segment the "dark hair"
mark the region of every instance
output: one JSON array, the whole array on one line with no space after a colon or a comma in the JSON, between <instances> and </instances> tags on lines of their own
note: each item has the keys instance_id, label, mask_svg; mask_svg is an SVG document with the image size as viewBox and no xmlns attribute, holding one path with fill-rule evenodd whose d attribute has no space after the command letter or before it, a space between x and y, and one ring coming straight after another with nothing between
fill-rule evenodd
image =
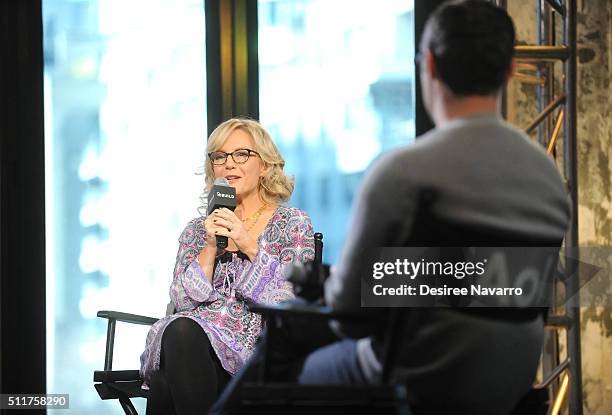
<instances>
[{"instance_id":1,"label":"dark hair","mask_svg":"<svg viewBox=\"0 0 612 415\"><path fill-rule=\"evenodd\" d=\"M503 85L512 60L515 37L515 29L512 21L504 9L482 0L464 0L444 3L435 10L427 21L420 46L422 51L429 49L433 56L440 79L456 96L475 95L490 95L496 93Z\"/></svg>"}]
</instances>

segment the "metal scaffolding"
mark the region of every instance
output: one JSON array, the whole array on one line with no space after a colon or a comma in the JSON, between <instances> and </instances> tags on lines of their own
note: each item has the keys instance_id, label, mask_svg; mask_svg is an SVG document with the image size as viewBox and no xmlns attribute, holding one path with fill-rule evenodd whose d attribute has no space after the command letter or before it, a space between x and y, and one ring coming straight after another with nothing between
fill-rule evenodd
<instances>
[{"instance_id":1,"label":"metal scaffolding","mask_svg":"<svg viewBox=\"0 0 612 415\"><path fill-rule=\"evenodd\" d=\"M572 214L568 231L565 238L564 249L566 254L576 253L578 247L577 178L576 118L576 80L577 76L576 57L576 0L535 0L538 37L538 45L521 45L515 47L515 60L518 70L534 71L534 75L518 71L515 77L518 81L536 85L539 113L525 129L528 134L537 129L538 140L562 167L562 172L572 204ZM546 337L542 357L542 382L535 388L548 388L551 399L551 414L558 413L569 389L568 405L569 415L582 415L582 394L579 283L577 264L573 261L566 261L563 269L559 274L559 283L564 289L554 289L553 304L564 304L561 310L553 306L547 325ZM562 362L559 344L565 332L566 357ZM555 65L558 61L562 63L562 72L557 75L562 81L556 84ZM497 5L507 7L506 0L496 0ZM558 157L557 149L562 145L562 159ZM507 94L504 94L504 114L507 107Z\"/></svg>"}]
</instances>

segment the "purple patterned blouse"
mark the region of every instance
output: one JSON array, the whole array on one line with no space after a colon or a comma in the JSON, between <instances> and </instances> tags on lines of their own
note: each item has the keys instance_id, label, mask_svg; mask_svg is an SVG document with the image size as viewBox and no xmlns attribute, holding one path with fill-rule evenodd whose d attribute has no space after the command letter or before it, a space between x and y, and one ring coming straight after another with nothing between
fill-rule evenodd
<instances>
[{"instance_id":1,"label":"purple patterned blouse","mask_svg":"<svg viewBox=\"0 0 612 415\"><path fill-rule=\"evenodd\" d=\"M305 262L314 260L314 247L313 230L309 216L299 209L280 206L276 209L266 227L257 240L259 250L252 263L243 253L227 253L217 260L212 285L204 274L196 258L207 242L203 216L190 221L179 239L179 247L173 281L170 288L170 296L177 312L158 321L152 326L147 336L145 349L141 356L141 366L140 373L144 380L142 389L148 389L148 382L153 371L159 369L161 341L164 330L170 322L180 317L188 317L197 322L207 335L223 367L231 374L235 374L251 355L262 329L261 315L247 311L245 301L269 304L282 302L294 297L292 286L282 278L282 265L294 262Z\"/></svg>"}]
</instances>

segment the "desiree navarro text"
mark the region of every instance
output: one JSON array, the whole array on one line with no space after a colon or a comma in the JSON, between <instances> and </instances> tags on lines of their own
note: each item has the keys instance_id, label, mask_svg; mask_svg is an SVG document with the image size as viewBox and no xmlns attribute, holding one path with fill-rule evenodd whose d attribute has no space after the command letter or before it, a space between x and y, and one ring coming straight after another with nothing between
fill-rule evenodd
<instances>
[{"instance_id":1,"label":"desiree navarro text","mask_svg":"<svg viewBox=\"0 0 612 415\"><path fill-rule=\"evenodd\" d=\"M392 296L396 295L403 296L489 296L519 296L523 295L523 288L497 287L487 287L471 284L469 290L465 287L460 288L444 286L442 287L432 287L422 284L417 287L402 284L400 287L388 288L381 285L375 285L373 288L373 294L376 296Z\"/></svg>"}]
</instances>

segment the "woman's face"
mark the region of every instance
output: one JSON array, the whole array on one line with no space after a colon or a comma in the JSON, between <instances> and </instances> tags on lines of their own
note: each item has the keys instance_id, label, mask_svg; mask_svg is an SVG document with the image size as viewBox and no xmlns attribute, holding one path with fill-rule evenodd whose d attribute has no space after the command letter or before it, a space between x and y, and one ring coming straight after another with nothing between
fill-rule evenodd
<instances>
[{"instance_id":1,"label":"woman's face","mask_svg":"<svg viewBox=\"0 0 612 415\"><path fill-rule=\"evenodd\" d=\"M248 160L244 163L240 164L236 163L231 156L228 156L224 165L213 165L213 169L215 178L222 177L226 178L231 186L235 187L237 196L240 200L247 197L257 195L260 178L265 174L265 169L263 161L254 153L250 153ZM227 153L232 153L237 150L242 149L248 149L256 151L254 139L248 133L240 129L235 129L228 137L222 147L218 150Z\"/></svg>"}]
</instances>

